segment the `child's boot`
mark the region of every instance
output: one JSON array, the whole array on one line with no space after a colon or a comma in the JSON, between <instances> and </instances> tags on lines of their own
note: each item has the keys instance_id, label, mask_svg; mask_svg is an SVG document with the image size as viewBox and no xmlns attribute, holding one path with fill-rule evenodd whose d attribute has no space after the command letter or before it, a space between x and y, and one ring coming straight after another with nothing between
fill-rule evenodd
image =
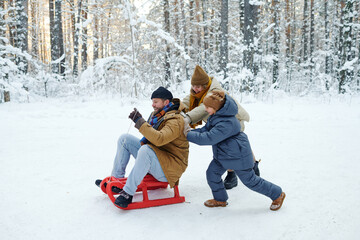
<instances>
[{"instance_id":1,"label":"child's boot","mask_svg":"<svg viewBox=\"0 0 360 240\"><path fill-rule=\"evenodd\" d=\"M216 199L211 199L204 202L204 204L205 206L210 207L226 207L228 203L225 200L225 202L214 200Z\"/></svg>"},{"instance_id":2,"label":"child's boot","mask_svg":"<svg viewBox=\"0 0 360 240\"><path fill-rule=\"evenodd\" d=\"M238 184L237 176L236 175L234 171L228 171L224 181L224 185L226 189L231 189L237 186Z\"/></svg>"},{"instance_id":3,"label":"child's boot","mask_svg":"<svg viewBox=\"0 0 360 240\"><path fill-rule=\"evenodd\" d=\"M272 203L270 207L270 211L271 210L275 211L280 209L282 205L286 195L283 191L280 196L275 200Z\"/></svg>"},{"instance_id":4,"label":"child's boot","mask_svg":"<svg viewBox=\"0 0 360 240\"><path fill-rule=\"evenodd\" d=\"M260 178L260 171L258 165L261 160L260 158L259 161L256 161L256 159L254 165L253 169L255 173L255 175L259 176Z\"/></svg>"}]
</instances>

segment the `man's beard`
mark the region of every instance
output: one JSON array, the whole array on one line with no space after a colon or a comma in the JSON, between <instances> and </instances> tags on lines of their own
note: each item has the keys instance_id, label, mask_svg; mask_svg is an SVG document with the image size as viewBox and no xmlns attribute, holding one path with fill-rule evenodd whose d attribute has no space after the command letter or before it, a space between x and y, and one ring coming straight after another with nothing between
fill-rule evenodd
<instances>
[{"instance_id":1,"label":"man's beard","mask_svg":"<svg viewBox=\"0 0 360 240\"><path fill-rule=\"evenodd\" d=\"M156 114L162 110L164 108L158 109L160 108L153 108L154 110L154 114Z\"/></svg>"}]
</instances>

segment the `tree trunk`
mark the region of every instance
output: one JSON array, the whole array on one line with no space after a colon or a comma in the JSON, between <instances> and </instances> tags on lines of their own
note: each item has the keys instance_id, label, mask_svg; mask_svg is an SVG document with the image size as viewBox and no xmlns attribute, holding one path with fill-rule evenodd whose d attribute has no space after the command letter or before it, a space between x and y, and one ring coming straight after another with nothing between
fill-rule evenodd
<instances>
[{"instance_id":1,"label":"tree trunk","mask_svg":"<svg viewBox=\"0 0 360 240\"><path fill-rule=\"evenodd\" d=\"M183 43L185 51L189 56L189 53L187 41L188 34L187 31L187 26L185 12L184 5L184 1L180 1L181 14L183 29ZM185 70L186 80L190 79L189 78L189 70L188 61L186 58L185 63Z\"/></svg>"},{"instance_id":2,"label":"tree trunk","mask_svg":"<svg viewBox=\"0 0 360 240\"><path fill-rule=\"evenodd\" d=\"M360 92L360 27L358 24L357 29L357 37L356 41L358 46L357 51L358 49L358 56L357 73L357 82L356 80L357 91ZM357 5L357 22L360 23L360 3L358 0Z\"/></svg>"},{"instance_id":3,"label":"tree trunk","mask_svg":"<svg viewBox=\"0 0 360 240\"><path fill-rule=\"evenodd\" d=\"M8 91L4 91L4 102L10 102L10 92Z\"/></svg>"},{"instance_id":4,"label":"tree trunk","mask_svg":"<svg viewBox=\"0 0 360 240\"><path fill-rule=\"evenodd\" d=\"M64 53L63 40L62 23L61 10L61 1L59 0L49 0L50 25L51 52L52 70L53 73L58 73L56 74L64 75L65 71L64 65L65 61Z\"/></svg>"},{"instance_id":5,"label":"tree trunk","mask_svg":"<svg viewBox=\"0 0 360 240\"><path fill-rule=\"evenodd\" d=\"M170 85L170 79L171 75L170 68L170 47L168 42L166 40L165 64L165 80L166 86L164 87L169 87ZM164 0L163 2L164 20L164 28L167 33L170 33L170 19L169 6L169 2L168 0Z\"/></svg>"},{"instance_id":6,"label":"tree trunk","mask_svg":"<svg viewBox=\"0 0 360 240\"><path fill-rule=\"evenodd\" d=\"M310 82L312 82L314 65L314 55L313 57L314 51L314 40L315 42L314 35L315 31L314 26L315 26L314 19L314 0L311 0L310 11L310 21L311 19L310 28Z\"/></svg>"},{"instance_id":7,"label":"tree trunk","mask_svg":"<svg viewBox=\"0 0 360 240\"><path fill-rule=\"evenodd\" d=\"M254 39L257 31L257 6L252 4L251 5L249 0L245 0L244 3L244 25L243 30L244 36L244 40L243 42L246 47L244 51L243 64L244 67L248 69L252 72L252 73L254 77L257 73L254 61L255 47L254 45L255 43ZM254 78L250 78L248 84L248 88L246 89L251 89L253 88L253 84Z\"/></svg>"},{"instance_id":8,"label":"tree trunk","mask_svg":"<svg viewBox=\"0 0 360 240\"><path fill-rule=\"evenodd\" d=\"M287 85L285 89L285 91L289 92L290 90L290 86L292 71L292 57L291 59L292 53L293 41L295 40L291 39L294 37L292 27L295 24L292 24L292 14L291 3L294 3L290 0L286 0L285 18L286 30L286 34L285 32L286 38L285 61L286 73Z\"/></svg>"},{"instance_id":9,"label":"tree trunk","mask_svg":"<svg viewBox=\"0 0 360 240\"><path fill-rule=\"evenodd\" d=\"M240 0L239 3L239 19L240 31L241 31L243 35L245 35L244 30L245 32L244 24L245 26L245 18L244 14L245 10L244 7L245 9L245 2L246 0ZM248 1L250 0L247 0Z\"/></svg>"},{"instance_id":10,"label":"tree trunk","mask_svg":"<svg viewBox=\"0 0 360 240\"><path fill-rule=\"evenodd\" d=\"M37 14L38 10L38 3L33 1L31 1L31 34L32 32L31 41L31 52L30 52L32 56L36 56L37 60L39 57L39 48L38 48L40 40L39 37L39 29L37 28L38 24Z\"/></svg>"},{"instance_id":11,"label":"tree trunk","mask_svg":"<svg viewBox=\"0 0 360 240\"><path fill-rule=\"evenodd\" d=\"M61 59L60 64L59 62L60 75L63 76L65 75L65 60L64 41L63 35L62 18L62 5L61 7L62 2L61 0L57 0L55 4L56 14L56 18L58 34L58 48L59 54L58 54Z\"/></svg>"},{"instance_id":12,"label":"tree trunk","mask_svg":"<svg viewBox=\"0 0 360 240\"><path fill-rule=\"evenodd\" d=\"M86 0L84 0L84 4L82 10L82 23L84 23L87 25L82 27L82 41L81 60L81 67L83 72L87 67L87 57L88 59L87 50L87 37L88 39L87 32L87 27L88 1Z\"/></svg>"},{"instance_id":13,"label":"tree trunk","mask_svg":"<svg viewBox=\"0 0 360 240\"><path fill-rule=\"evenodd\" d=\"M279 83L278 82L279 74L279 28L279 0L272 0L273 16L274 29L273 34L273 45L274 43L273 49L273 53L274 57L273 62L273 78L272 83L275 84ZM275 85L275 88L279 88L277 87L279 86Z\"/></svg>"},{"instance_id":14,"label":"tree trunk","mask_svg":"<svg viewBox=\"0 0 360 240\"><path fill-rule=\"evenodd\" d=\"M288 87L291 80L291 69L290 71L291 65L290 53L291 51L291 32L292 34L291 27L291 17L290 4L290 0L286 0L285 18L286 30L286 34L285 32L286 38L286 43L285 58L286 72L287 84L287 88L284 90L288 91L289 90Z\"/></svg>"},{"instance_id":15,"label":"tree trunk","mask_svg":"<svg viewBox=\"0 0 360 240\"><path fill-rule=\"evenodd\" d=\"M345 93L346 91L345 86L351 83L353 79L354 73L352 66L347 66L347 62L353 61L352 44L352 39L353 17L354 13L353 10L354 0L341 0L342 17L341 20L341 33L342 31L340 42L343 44L340 44L341 48L341 66L340 70L339 89L339 93Z\"/></svg>"},{"instance_id":16,"label":"tree trunk","mask_svg":"<svg viewBox=\"0 0 360 240\"><path fill-rule=\"evenodd\" d=\"M250 70L251 72L253 69L253 48L254 36L253 32L254 24L252 18L253 14L253 9L252 5L249 4L249 0L244 0L244 26L243 30L244 34L244 45L246 46L246 50L244 52L244 62L243 66Z\"/></svg>"},{"instance_id":17,"label":"tree trunk","mask_svg":"<svg viewBox=\"0 0 360 240\"><path fill-rule=\"evenodd\" d=\"M203 49L202 42L203 44L202 37L202 31L200 27L201 23L201 14L200 0L196 0L195 2L196 6L196 36L197 40L195 48L196 48L196 61L201 65L203 65L203 59L202 57L203 53Z\"/></svg>"},{"instance_id":18,"label":"tree trunk","mask_svg":"<svg viewBox=\"0 0 360 240\"><path fill-rule=\"evenodd\" d=\"M189 12L190 26L193 26L194 21L195 23L194 10L194 0L189 0ZM190 55L193 59L193 51L191 51L194 45L194 34L193 27L190 27L188 33L189 33L188 37L189 39L189 43L191 50L190 49L191 55Z\"/></svg>"},{"instance_id":19,"label":"tree trunk","mask_svg":"<svg viewBox=\"0 0 360 240\"><path fill-rule=\"evenodd\" d=\"M223 70L224 79L228 78L227 77L227 73L228 55L228 0L221 0L221 13L220 32L221 36L220 37L220 68L222 72Z\"/></svg>"},{"instance_id":20,"label":"tree trunk","mask_svg":"<svg viewBox=\"0 0 360 240\"><path fill-rule=\"evenodd\" d=\"M330 74L330 68L331 70L330 63L330 55L329 51L330 51L329 47L330 39L329 23L329 19L328 4L328 0L324 0L324 15L325 33L325 49L326 53L325 64L325 74ZM326 89L329 90L329 83L326 79Z\"/></svg>"},{"instance_id":21,"label":"tree trunk","mask_svg":"<svg viewBox=\"0 0 360 240\"><path fill-rule=\"evenodd\" d=\"M93 46L93 50L94 54L93 56L94 64L99 57L99 19L98 14L95 13L94 16L94 29ZM97 9L98 6L95 2L94 8Z\"/></svg>"},{"instance_id":22,"label":"tree trunk","mask_svg":"<svg viewBox=\"0 0 360 240\"><path fill-rule=\"evenodd\" d=\"M308 22L309 18L308 13L308 0L304 0L303 17L303 29L302 33L303 45L303 61L306 65L306 63L308 59Z\"/></svg>"},{"instance_id":23,"label":"tree trunk","mask_svg":"<svg viewBox=\"0 0 360 240\"><path fill-rule=\"evenodd\" d=\"M24 52L28 52L28 1L26 0L16 0L16 39L17 37L16 44L15 48L16 47L20 49ZM16 59L16 63L19 67L19 68L22 73L27 73L28 64L26 59L25 58L21 56L17 56Z\"/></svg>"},{"instance_id":24,"label":"tree trunk","mask_svg":"<svg viewBox=\"0 0 360 240\"><path fill-rule=\"evenodd\" d=\"M6 37L6 31L5 14L5 1L1 1L0 4L0 36L2 37ZM0 38L0 44L5 45L5 41Z\"/></svg>"},{"instance_id":25,"label":"tree trunk","mask_svg":"<svg viewBox=\"0 0 360 240\"><path fill-rule=\"evenodd\" d=\"M203 28L204 34L204 41L203 39L204 45L203 49L204 51L204 66L206 70L207 68L207 62L209 54L208 55L209 43L209 33L207 23L207 15L208 5L207 1L202 1L202 10L203 22L205 23Z\"/></svg>"},{"instance_id":26,"label":"tree trunk","mask_svg":"<svg viewBox=\"0 0 360 240\"><path fill-rule=\"evenodd\" d=\"M291 63L294 64L295 62L295 52L296 36L297 38L296 33L297 29L296 28L296 0L292 0L292 23L293 21L291 28L291 49L290 47Z\"/></svg>"},{"instance_id":27,"label":"tree trunk","mask_svg":"<svg viewBox=\"0 0 360 240\"><path fill-rule=\"evenodd\" d=\"M9 34L9 41L11 46L17 47L16 30L16 16L15 12L17 12L13 9L15 9L15 0L9 0L8 3L8 9L12 8L12 10L9 10L8 13L8 18L9 18L7 22L8 22Z\"/></svg>"},{"instance_id":28,"label":"tree trunk","mask_svg":"<svg viewBox=\"0 0 360 240\"><path fill-rule=\"evenodd\" d=\"M81 15L82 1L80 0L78 2L78 12L76 24L74 24L75 29L74 40L74 48L73 52L74 56L73 61L73 73L76 78L78 76L79 60L79 47L80 29L79 27L80 23L80 17ZM74 15L74 20L75 18L75 13Z\"/></svg>"}]
</instances>

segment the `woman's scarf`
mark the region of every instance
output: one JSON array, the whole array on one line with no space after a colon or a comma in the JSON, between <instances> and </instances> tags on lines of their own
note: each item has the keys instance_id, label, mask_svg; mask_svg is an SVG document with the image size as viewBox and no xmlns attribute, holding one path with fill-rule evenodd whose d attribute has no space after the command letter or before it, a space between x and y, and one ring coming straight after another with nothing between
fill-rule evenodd
<instances>
[{"instance_id":1,"label":"woman's scarf","mask_svg":"<svg viewBox=\"0 0 360 240\"><path fill-rule=\"evenodd\" d=\"M198 93L195 93L191 88L190 97L190 102L189 111L190 111L197 107L202 103L204 98L207 94L207 93L210 88L212 82L210 77L209 76L209 81L207 86L205 89ZM196 123L190 124L191 127L194 128L197 126L202 124L202 120L200 120L200 121Z\"/></svg>"},{"instance_id":2,"label":"woman's scarf","mask_svg":"<svg viewBox=\"0 0 360 240\"><path fill-rule=\"evenodd\" d=\"M149 123L153 128L157 129L158 127L157 123L169 110L172 110L172 108L174 105L171 101L169 104L165 106L162 110L152 116L149 122ZM143 145L148 143L149 141L144 137L140 140L140 144Z\"/></svg>"}]
</instances>

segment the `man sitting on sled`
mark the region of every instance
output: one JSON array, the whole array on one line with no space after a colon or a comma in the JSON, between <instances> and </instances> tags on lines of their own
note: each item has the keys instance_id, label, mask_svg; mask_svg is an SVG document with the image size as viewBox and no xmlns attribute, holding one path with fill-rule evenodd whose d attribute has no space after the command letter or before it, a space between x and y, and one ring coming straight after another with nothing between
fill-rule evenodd
<instances>
[{"instance_id":1,"label":"man sitting on sled","mask_svg":"<svg viewBox=\"0 0 360 240\"><path fill-rule=\"evenodd\" d=\"M154 111L146 122L136 108L130 113L129 118L135 122L135 126L144 137L139 139L129 134L124 134L118 139L117 151L112 172L112 176L116 178L125 178L125 170L131 155L136 159L135 164L128 177L125 185L123 189L111 189L115 192L120 192L119 197L115 200L115 204L125 209L131 203L138 186L146 175L148 173L161 182L168 182L171 188L177 184L181 176L186 169L188 164L189 144L184 134L184 119L180 114L184 107L178 98L173 98L172 93L163 87L160 87L153 92L151 98ZM99 187L102 180L97 179L95 183Z\"/></svg>"}]
</instances>

